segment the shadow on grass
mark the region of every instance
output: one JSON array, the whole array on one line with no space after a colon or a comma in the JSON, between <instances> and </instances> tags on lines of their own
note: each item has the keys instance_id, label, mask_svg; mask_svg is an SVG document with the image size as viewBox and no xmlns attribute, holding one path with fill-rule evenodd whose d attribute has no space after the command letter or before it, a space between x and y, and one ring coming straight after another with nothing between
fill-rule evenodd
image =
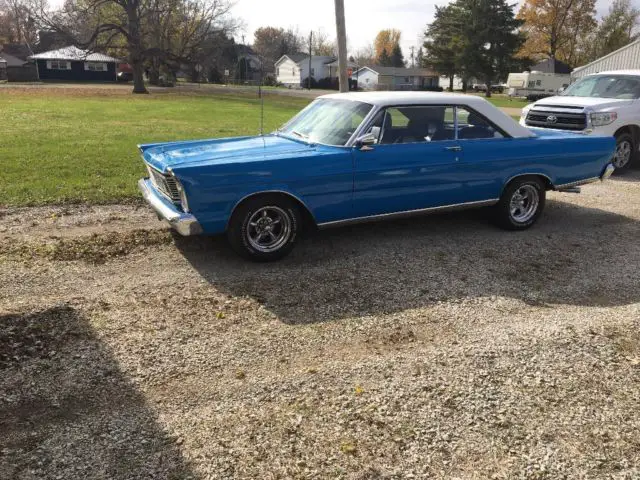
<instances>
[{"instance_id":1,"label":"shadow on grass","mask_svg":"<svg viewBox=\"0 0 640 480\"><path fill-rule=\"evenodd\" d=\"M156 417L134 385L125 377L112 354L97 337L87 321L72 308L58 307L34 313L0 316L0 479L135 479L142 478L181 479L193 477L178 448L159 425Z\"/></svg>"},{"instance_id":2,"label":"shadow on grass","mask_svg":"<svg viewBox=\"0 0 640 480\"><path fill-rule=\"evenodd\" d=\"M425 306L436 302L495 296L511 297L533 305L564 304L607 306L633 303L640 300L640 279L636 273L640 261L640 249L635 247L640 236L640 224L632 219L616 214L557 201L549 201L545 212L537 225L525 232L509 232L498 229L487 223L487 212L479 210L443 215L375 223L322 231L308 235L285 260L270 264L255 264L239 259L230 249L223 238L176 238L176 244L200 275L221 291L237 296L247 295L255 299L287 323L308 323L333 320L347 317L388 313Z\"/></svg>"}]
</instances>

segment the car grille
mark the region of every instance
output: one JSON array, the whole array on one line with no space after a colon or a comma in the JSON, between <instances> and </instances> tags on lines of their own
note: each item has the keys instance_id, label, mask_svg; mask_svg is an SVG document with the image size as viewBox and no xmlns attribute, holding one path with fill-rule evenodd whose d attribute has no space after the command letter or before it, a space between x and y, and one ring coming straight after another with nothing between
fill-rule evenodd
<instances>
[{"instance_id":1,"label":"car grille","mask_svg":"<svg viewBox=\"0 0 640 480\"><path fill-rule=\"evenodd\" d=\"M163 174L153 168L148 166L151 181L157 190L173 202L180 202L180 194L174 177Z\"/></svg>"},{"instance_id":2,"label":"car grille","mask_svg":"<svg viewBox=\"0 0 640 480\"><path fill-rule=\"evenodd\" d=\"M586 118L586 114L582 113L572 113L548 111L530 110L525 121L526 125L529 126L543 128L550 128L566 130L572 130L577 131L585 129L587 125Z\"/></svg>"}]
</instances>

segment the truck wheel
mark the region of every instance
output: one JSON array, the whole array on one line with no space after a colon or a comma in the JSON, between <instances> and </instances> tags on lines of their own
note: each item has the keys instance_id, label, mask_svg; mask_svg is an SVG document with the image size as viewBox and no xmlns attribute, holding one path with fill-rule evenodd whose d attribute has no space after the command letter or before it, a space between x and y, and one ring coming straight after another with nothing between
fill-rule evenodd
<instances>
[{"instance_id":1,"label":"truck wheel","mask_svg":"<svg viewBox=\"0 0 640 480\"><path fill-rule=\"evenodd\" d=\"M232 216L227 231L227 237L232 248L240 255L250 260L258 262L266 262L278 260L286 256L293 248L297 240L301 224L301 219L298 206L292 201L284 197L273 195L264 195L250 199L237 207Z\"/></svg>"},{"instance_id":2,"label":"truck wheel","mask_svg":"<svg viewBox=\"0 0 640 480\"><path fill-rule=\"evenodd\" d=\"M505 189L498 203L494 207L494 220L496 224L502 228L509 230L523 230L532 226L538 219L544 208L546 197L546 192L545 187L541 180L536 177L522 177L512 181Z\"/></svg>"},{"instance_id":3,"label":"truck wheel","mask_svg":"<svg viewBox=\"0 0 640 480\"><path fill-rule=\"evenodd\" d=\"M623 171L629 168L637 153L634 141L632 135L628 133L622 133L616 136L616 150L612 162L617 171Z\"/></svg>"}]
</instances>

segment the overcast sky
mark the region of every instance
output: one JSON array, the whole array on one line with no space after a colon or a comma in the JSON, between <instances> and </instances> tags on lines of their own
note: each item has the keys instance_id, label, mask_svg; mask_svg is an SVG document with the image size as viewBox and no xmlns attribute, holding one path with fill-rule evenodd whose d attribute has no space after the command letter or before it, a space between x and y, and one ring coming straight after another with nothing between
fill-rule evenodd
<instances>
[{"instance_id":1,"label":"overcast sky","mask_svg":"<svg viewBox=\"0 0 640 480\"><path fill-rule=\"evenodd\" d=\"M396 28L402 31L401 45L406 58L409 59L409 49L412 45L417 46L426 24L430 22L435 12L435 5L446 5L450 0L345 0L346 26L350 53L373 41L378 31L387 28ZM309 31L323 29L333 40L335 33L334 0L236 0L234 14L245 22L244 32L247 41L252 41L255 29L261 26L297 27L301 34L308 35ZM611 0L597 0L598 16L605 14L608 10ZM632 0L636 7L640 7L640 0Z\"/></svg>"}]
</instances>

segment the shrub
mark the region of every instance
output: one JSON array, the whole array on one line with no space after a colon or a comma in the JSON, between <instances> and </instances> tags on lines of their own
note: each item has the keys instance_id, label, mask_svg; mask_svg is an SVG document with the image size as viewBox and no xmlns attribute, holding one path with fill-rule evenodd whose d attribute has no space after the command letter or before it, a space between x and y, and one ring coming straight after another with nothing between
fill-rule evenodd
<instances>
[{"instance_id":1,"label":"shrub","mask_svg":"<svg viewBox=\"0 0 640 480\"><path fill-rule=\"evenodd\" d=\"M301 81L300 86L303 88L309 88L309 78L310 78L311 82L310 88L318 88L318 82L312 77L306 77L306 78Z\"/></svg>"}]
</instances>

